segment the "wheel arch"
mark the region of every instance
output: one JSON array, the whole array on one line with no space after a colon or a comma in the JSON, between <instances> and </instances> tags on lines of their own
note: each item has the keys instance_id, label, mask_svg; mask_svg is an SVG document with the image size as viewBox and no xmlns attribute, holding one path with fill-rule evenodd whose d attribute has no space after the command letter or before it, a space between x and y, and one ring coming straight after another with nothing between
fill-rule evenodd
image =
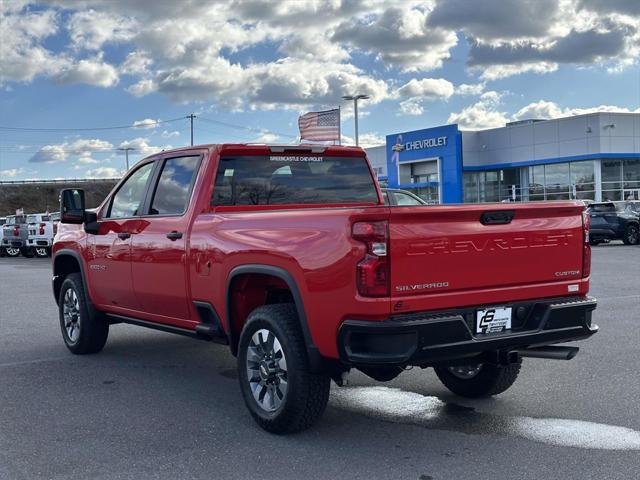
<instances>
[{"instance_id":1,"label":"wheel arch","mask_svg":"<svg viewBox=\"0 0 640 480\"><path fill-rule=\"evenodd\" d=\"M56 252L53 259L53 293L56 303L58 303L60 291L65 278L72 273L80 273L83 281L86 299L89 305L91 305L83 262L79 253L74 250L68 249L61 249Z\"/></svg>"},{"instance_id":2,"label":"wheel arch","mask_svg":"<svg viewBox=\"0 0 640 480\"><path fill-rule=\"evenodd\" d=\"M292 274L283 268L270 265L260 264L239 265L232 269L227 279L226 288L226 314L230 348L233 355L237 355L238 344L240 333L234 326L232 306L232 298L234 291L234 281L242 276L251 274L264 275L277 278L284 282L288 287L292 297L297 313L304 339L310 366L319 368L321 362L321 358L318 350L313 341L309 327L305 310L303 299L297 284Z\"/></svg>"}]
</instances>

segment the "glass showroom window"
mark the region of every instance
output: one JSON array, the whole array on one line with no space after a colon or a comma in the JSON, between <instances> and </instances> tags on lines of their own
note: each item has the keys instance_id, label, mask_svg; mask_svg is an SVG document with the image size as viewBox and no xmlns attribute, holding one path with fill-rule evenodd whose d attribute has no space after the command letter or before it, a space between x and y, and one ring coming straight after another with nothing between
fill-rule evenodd
<instances>
[{"instance_id":1,"label":"glass showroom window","mask_svg":"<svg viewBox=\"0 0 640 480\"><path fill-rule=\"evenodd\" d=\"M420 186L422 187L411 188L410 191L424 200L430 204L439 204L439 188L436 186Z\"/></svg>"},{"instance_id":2,"label":"glass showroom window","mask_svg":"<svg viewBox=\"0 0 640 480\"><path fill-rule=\"evenodd\" d=\"M484 179L481 178L481 182L480 195L481 201L486 202L495 202L499 201L499 177L500 171L488 171L484 173Z\"/></svg>"},{"instance_id":3,"label":"glass showroom window","mask_svg":"<svg viewBox=\"0 0 640 480\"><path fill-rule=\"evenodd\" d=\"M640 159L625 159L623 162L623 179L624 199L640 199Z\"/></svg>"},{"instance_id":4,"label":"glass showroom window","mask_svg":"<svg viewBox=\"0 0 640 480\"><path fill-rule=\"evenodd\" d=\"M545 180L546 200L568 200L570 197L570 188L569 163L561 163L559 164L555 164L545 165Z\"/></svg>"},{"instance_id":5,"label":"glass showroom window","mask_svg":"<svg viewBox=\"0 0 640 480\"><path fill-rule=\"evenodd\" d=\"M622 160L613 160L607 159L602 161L601 165L602 185L602 199L605 201L617 201L622 200L622 194L621 190L622 184Z\"/></svg>"},{"instance_id":6,"label":"glass showroom window","mask_svg":"<svg viewBox=\"0 0 640 480\"><path fill-rule=\"evenodd\" d=\"M480 173L475 172L464 172L463 176L464 178L464 203L477 203L480 201L479 192L479 187L478 182Z\"/></svg>"},{"instance_id":7,"label":"glass showroom window","mask_svg":"<svg viewBox=\"0 0 640 480\"><path fill-rule=\"evenodd\" d=\"M540 201L545 199L545 186L544 169L544 165L538 165L536 166L529 167L529 199L532 201Z\"/></svg>"},{"instance_id":8,"label":"glass showroom window","mask_svg":"<svg viewBox=\"0 0 640 480\"><path fill-rule=\"evenodd\" d=\"M500 175L500 193L499 200L503 201L507 200L512 201L517 201L521 200L520 170L520 168L512 168L501 170ZM513 196L514 190L515 185L515 200Z\"/></svg>"},{"instance_id":9,"label":"glass showroom window","mask_svg":"<svg viewBox=\"0 0 640 480\"><path fill-rule=\"evenodd\" d=\"M572 190L575 185L576 199L595 199L594 167L594 161L583 161L581 162L574 162L570 163L571 184ZM571 195L573 198L573 191Z\"/></svg>"}]
</instances>

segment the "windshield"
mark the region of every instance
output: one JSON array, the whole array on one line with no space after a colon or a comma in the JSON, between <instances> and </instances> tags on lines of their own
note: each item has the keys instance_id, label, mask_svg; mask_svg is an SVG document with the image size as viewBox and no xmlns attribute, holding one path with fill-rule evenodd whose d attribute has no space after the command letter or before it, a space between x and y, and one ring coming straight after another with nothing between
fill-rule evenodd
<instances>
[{"instance_id":1,"label":"windshield","mask_svg":"<svg viewBox=\"0 0 640 480\"><path fill-rule=\"evenodd\" d=\"M12 217L7 217L7 221L6 223L7 225L24 224L26 223L26 217L22 216L10 216Z\"/></svg>"}]
</instances>

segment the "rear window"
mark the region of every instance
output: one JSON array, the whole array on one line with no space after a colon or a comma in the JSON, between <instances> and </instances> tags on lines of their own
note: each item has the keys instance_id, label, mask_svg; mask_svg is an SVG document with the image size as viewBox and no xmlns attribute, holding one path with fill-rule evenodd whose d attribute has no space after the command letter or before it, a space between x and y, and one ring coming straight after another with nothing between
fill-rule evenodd
<instances>
[{"instance_id":1,"label":"rear window","mask_svg":"<svg viewBox=\"0 0 640 480\"><path fill-rule=\"evenodd\" d=\"M212 200L213 206L252 205L315 204L356 203L377 203L378 199L373 180L365 159L361 157L329 157L294 155L296 156L283 155L279 156L249 156L221 158L216 177Z\"/></svg>"},{"instance_id":2,"label":"rear window","mask_svg":"<svg viewBox=\"0 0 640 480\"><path fill-rule=\"evenodd\" d=\"M616 208L614 204L591 204L590 207L591 211L596 212L602 213L611 212L616 212Z\"/></svg>"}]
</instances>

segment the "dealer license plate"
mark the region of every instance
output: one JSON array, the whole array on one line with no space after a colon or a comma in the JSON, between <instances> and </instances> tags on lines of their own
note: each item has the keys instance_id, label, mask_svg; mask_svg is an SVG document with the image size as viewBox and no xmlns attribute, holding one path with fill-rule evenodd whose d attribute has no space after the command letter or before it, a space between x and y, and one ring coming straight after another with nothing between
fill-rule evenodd
<instances>
[{"instance_id":1,"label":"dealer license plate","mask_svg":"<svg viewBox=\"0 0 640 480\"><path fill-rule=\"evenodd\" d=\"M476 311L476 334L483 334L500 332L511 329L512 307L505 307L503 308L492 308Z\"/></svg>"}]
</instances>

